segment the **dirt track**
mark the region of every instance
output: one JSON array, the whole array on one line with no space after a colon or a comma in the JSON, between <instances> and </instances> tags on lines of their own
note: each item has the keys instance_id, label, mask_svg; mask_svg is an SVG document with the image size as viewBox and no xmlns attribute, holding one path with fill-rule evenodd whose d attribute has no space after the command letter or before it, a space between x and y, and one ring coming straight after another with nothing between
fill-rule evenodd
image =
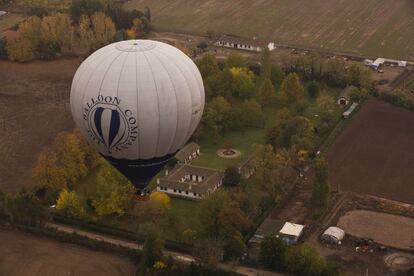
<instances>
[{"instance_id":1,"label":"dirt track","mask_svg":"<svg viewBox=\"0 0 414 276\"><path fill-rule=\"evenodd\" d=\"M50 144L58 132L71 129L74 125L71 118L69 110L66 104L69 100L71 82L76 69L80 63L80 59L65 59L51 62L38 61L27 64L17 64L4 61L0 61L0 168L0 187L1 191L13 192L17 191L22 187L31 185L31 168L36 159L39 152L46 145Z\"/></svg>"},{"instance_id":2,"label":"dirt track","mask_svg":"<svg viewBox=\"0 0 414 276\"><path fill-rule=\"evenodd\" d=\"M414 219L406 217L363 210L357 210L346 213L339 221L337 225L353 236L364 238L371 238L375 241L381 244L401 249L410 250L414 249Z\"/></svg>"},{"instance_id":3,"label":"dirt track","mask_svg":"<svg viewBox=\"0 0 414 276\"><path fill-rule=\"evenodd\" d=\"M130 261L107 253L93 251L77 246L70 244L58 242L18 231L8 231L0 229L0 275L16 276L19 275L37 275L46 276L51 275L55 276L62 275L100 275L104 276L121 275L134 275L135 267Z\"/></svg>"},{"instance_id":4,"label":"dirt track","mask_svg":"<svg viewBox=\"0 0 414 276\"><path fill-rule=\"evenodd\" d=\"M329 180L335 191L339 185L341 190L351 191L368 194L413 204L414 200L414 112L395 107L381 101L369 100L355 116L341 135L337 139L328 152L327 156L329 164Z\"/></svg>"}]
</instances>

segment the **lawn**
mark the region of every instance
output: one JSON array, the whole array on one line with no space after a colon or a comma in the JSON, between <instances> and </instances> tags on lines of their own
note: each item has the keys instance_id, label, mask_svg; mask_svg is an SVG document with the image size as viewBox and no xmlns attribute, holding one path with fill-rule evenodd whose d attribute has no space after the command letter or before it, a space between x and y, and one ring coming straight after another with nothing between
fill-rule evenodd
<instances>
[{"instance_id":1,"label":"lawn","mask_svg":"<svg viewBox=\"0 0 414 276\"><path fill-rule=\"evenodd\" d=\"M205 35L207 31L232 34L248 37L256 37L266 40L272 40L277 43L349 52L372 56L384 56L405 59L414 59L414 31L414 18L413 14L414 2L407 0L367 0L363 1L357 0L344 1L340 0L315 0L311 1L293 0L288 1L284 0L251 1L231 0L226 1L216 0L178 0L174 1L164 0L134 0L126 2L125 7L143 9L147 7L151 9L153 26L162 30L183 31L201 34Z\"/></svg>"},{"instance_id":2,"label":"lawn","mask_svg":"<svg viewBox=\"0 0 414 276\"><path fill-rule=\"evenodd\" d=\"M25 19L25 17L21 15L17 14L7 14L7 15L0 17L0 33L7 30L11 28Z\"/></svg>"},{"instance_id":3,"label":"lawn","mask_svg":"<svg viewBox=\"0 0 414 276\"><path fill-rule=\"evenodd\" d=\"M264 144L264 129L254 128L244 128L239 131L226 133L224 136L217 141L214 141L209 135L205 135L199 142L201 150L201 155L191 163L192 165L201 166L223 170L224 170L229 166L237 166L243 158L249 155L252 151L252 145L257 144ZM230 143L231 147L241 151L241 156L238 158L228 159L220 157L216 154L217 150L223 147L226 142Z\"/></svg>"}]
</instances>

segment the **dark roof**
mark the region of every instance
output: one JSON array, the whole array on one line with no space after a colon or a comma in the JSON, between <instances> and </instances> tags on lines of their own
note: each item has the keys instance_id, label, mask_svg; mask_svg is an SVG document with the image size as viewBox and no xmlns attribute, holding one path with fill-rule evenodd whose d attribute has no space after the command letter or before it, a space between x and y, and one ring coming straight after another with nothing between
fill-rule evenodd
<instances>
[{"instance_id":1,"label":"dark roof","mask_svg":"<svg viewBox=\"0 0 414 276\"><path fill-rule=\"evenodd\" d=\"M213 189L217 184L223 177L224 173L220 171L208 168L194 166L184 165L177 165L170 173L169 175L164 177L160 179L160 183L158 186L164 187L172 189L178 189L184 191L189 191L197 193L202 194L206 193L209 189ZM189 180L182 182L181 183L181 179L190 174L205 177L201 182L197 182Z\"/></svg>"},{"instance_id":2,"label":"dark roof","mask_svg":"<svg viewBox=\"0 0 414 276\"><path fill-rule=\"evenodd\" d=\"M350 98L352 91L357 87L350 85L352 86L348 86L341 91L339 97L340 98L344 98L348 100L350 100Z\"/></svg>"},{"instance_id":3,"label":"dark roof","mask_svg":"<svg viewBox=\"0 0 414 276\"><path fill-rule=\"evenodd\" d=\"M200 149L199 145L193 142L191 142L185 146L179 151L176 153L175 157L178 161L183 162L189 156L195 152L199 149Z\"/></svg>"},{"instance_id":4,"label":"dark roof","mask_svg":"<svg viewBox=\"0 0 414 276\"><path fill-rule=\"evenodd\" d=\"M268 43L257 39L258 38L245 38L237 36L222 34L217 41L233 43L247 45L258 47L263 47L267 46Z\"/></svg>"},{"instance_id":5,"label":"dark roof","mask_svg":"<svg viewBox=\"0 0 414 276\"><path fill-rule=\"evenodd\" d=\"M268 218L260 225L255 234L250 240L250 242L261 242L264 237L270 235L274 234L275 235L279 233L279 232L283 227L285 223L282 220Z\"/></svg>"}]
</instances>

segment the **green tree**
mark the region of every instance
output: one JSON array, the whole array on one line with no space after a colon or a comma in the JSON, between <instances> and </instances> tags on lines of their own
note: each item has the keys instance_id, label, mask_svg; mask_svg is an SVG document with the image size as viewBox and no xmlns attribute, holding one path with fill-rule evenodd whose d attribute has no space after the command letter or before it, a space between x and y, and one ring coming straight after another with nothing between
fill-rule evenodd
<instances>
[{"instance_id":1,"label":"green tree","mask_svg":"<svg viewBox=\"0 0 414 276\"><path fill-rule=\"evenodd\" d=\"M345 87L348 82L348 78L346 70L346 65L344 60L339 58L335 58L331 59L327 59L324 64L323 68L323 77L328 84L337 87Z\"/></svg>"},{"instance_id":2,"label":"green tree","mask_svg":"<svg viewBox=\"0 0 414 276\"><path fill-rule=\"evenodd\" d=\"M241 175L240 175L237 167L231 166L225 170L223 181L223 185L231 187L233 186L237 186L240 183L241 179Z\"/></svg>"},{"instance_id":3,"label":"green tree","mask_svg":"<svg viewBox=\"0 0 414 276\"><path fill-rule=\"evenodd\" d=\"M326 208L328 204L330 197L330 187L328 181L328 165L326 160L322 157L318 157L315 161L315 179L313 191L312 196L312 201L314 205L320 208Z\"/></svg>"},{"instance_id":4,"label":"green tree","mask_svg":"<svg viewBox=\"0 0 414 276\"><path fill-rule=\"evenodd\" d=\"M321 88L319 82L315 81L312 81L308 83L307 88L307 92L310 98L314 99L318 97L320 93Z\"/></svg>"},{"instance_id":5,"label":"green tree","mask_svg":"<svg viewBox=\"0 0 414 276\"><path fill-rule=\"evenodd\" d=\"M271 70L271 79L274 86L275 87L277 88L280 87L283 80L285 76L285 73L280 66L274 65L272 65Z\"/></svg>"},{"instance_id":6,"label":"green tree","mask_svg":"<svg viewBox=\"0 0 414 276\"><path fill-rule=\"evenodd\" d=\"M141 256L140 257L140 261L138 265L138 270L140 273L140 275L146 275L147 271L152 268L157 261L161 260L163 256L164 242L163 240L159 238L156 234L152 233L153 234L148 234L145 240Z\"/></svg>"},{"instance_id":7,"label":"green tree","mask_svg":"<svg viewBox=\"0 0 414 276\"><path fill-rule=\"evenodd\" d=\"M271 105L275 102L275 98L276 96L274 87L270 79L265 79L262 84L259 91L260 99L262 106L267 106Z\"/></svg>"},{"instance_id":8,"label":"green tree","mask_svg":"<svg viewBox=\"0 0 414 276\"><path fill-rule=\"evenodd\" d=\"M350 84L351 84L360 88L364 88L368 89L372 87L373 80L372 79L372 75L371 71L364 66L356 63L353 63L350 67L348 71L349 79Z\"/></svg>"},{"instance_id":9,"label":"green tree","mask_svg":"<svg viewBox=\"0 0 414 276\"><path fill-rule=\"evenodd\" d=\"M367 98L369 95L369 94L368 90L364 88L358 89L359 88L354 88L351 93L351 100L355 102L360 102Z\"/></svg>"},{"instance_id":10,"label":"green tree","mask_svg":"<svg viewBox=\"0 0 414 276\"><path fill-rule=\"evenodd\" d=\"M295 73L289 73L285 78L282 83L281 88L281 94L284 101L290 104L298 102L304 98L304 89L297 74Z\"/></svg>"},{"instance_id":11,"label":"green tree","mask_svg":"<svg viewBox=\"0 0 414 276\"><path fill-rule=\"evenodd\" d=\"M197 65L200 72L203 77L203 79L205 79L209 77L218 75L220 72L220 70L218 66L217 60L215 56L211 54L206 54L203 58L198 61L197 60Z\"/></svg>"},{"instance_id":12,"label":"green tree","mask_svg":"<svg viewBox=\"0 0 414 276\"><path fill-rule=\"evenodd\" d=\"M80 201L75 191L69 191L65 188L59 195L56 206L56 209L65 216L70 217L81 217L85 214L85 210Z\"/></svg>"},{"instance_id":13,"label":"green tree","mask_svg":"<svg viewBox=\"0 0 414 276\"><path fill-rule=\"evenodd\" d=\"M248 99L250 100L246 100L240 105L241 115L238 119L242 118L242 122L244 126L254 127L258 128L262 128L264 125L265 119L265 115L260 104L255 100L253 99Z\"/></svg>"},{"instance_id":14,"label":"green tree","mask_svg":"<svg viewBox=\"0 0 414 276\"><path fill-rule=\"evenodd\" d=\"M271 57L271 53L268 47L264 47L264 49L262 53L261 62L261 67L260 76L262 81L266 80L270 80L272 76L272 70Z\"/></svg>"},{"instance_id":15,"label":"green tree","mask_svg":"<svg viewBox=\"0 0 414 276\"><path fill-rule=\"evenodd\" d=\"M32 192L22 189L17 195L8 197L6 199L5 207L7 216L12 223L20 223L32 225L40 225L46 222L49 218L49 214L45 207L41 203L37 197Z\"/></svg>"},{"instance_id":16,"label":"green tree","mask_svg":"<svg viewBox=\"0 0 414 276\"><path fill-rule=\"evenodd\" d=\"M228 68L238 67L242 68L246 68L247 66L247 61L245 57L240 54L236 53L232 53L230 54L229 54L226 60L225 65Z\"/></svg>"},{"instance_id":17,"label":"green tree","mask_svg":"<svg viewBox=\"0 0 414 276\"><path fill-rule=\"evenodd\" d=\"M285 267L287 247L285 243L279 238L274 235L270 235L265 237L261 243L260 248L260 255L259 259L262 264L267 268L276 271L283 271Z\"/></svg>"},{"instance_id":18,"label":"green tree","mask_svg":"<svg viewBox=\"0 0 414 276\"><path fill-rule=\"evenodd\" d=\"M230 71L232 75L231 84L231 95L238 98L243 99L248 99L253 97L255 92L254 85L254 76L253 72L252 72L246 68L236 67L231 67Z\"/></svg>"},{"instance_id":19,"label":"green tree","mask_svg":"<svg viewBox=\"0 0 414 276\"><path fill-rule=\"evenodd\" d=\"M72 0L71 4L70 9L69 8L71 18L73 22L78 23L82 15L90 16L95 13L101 11L105 10L104 9L103 1L99 0Z\"/></svg>"},{"instance_id":20,"label":"green tree","mask_svg":"<svg viewBox=\"0 0 414 276\"><path fill-rule=\"evenodd\" d=\"M120 215L118 216L124 215L126 209L135 191L134 187L132 186L124 176L109 165L105 163L101 168L97 177L96 184L96 190L91 204L95 207L97 214L101 216L115 214Z\"/></svg>"}]
</instances>

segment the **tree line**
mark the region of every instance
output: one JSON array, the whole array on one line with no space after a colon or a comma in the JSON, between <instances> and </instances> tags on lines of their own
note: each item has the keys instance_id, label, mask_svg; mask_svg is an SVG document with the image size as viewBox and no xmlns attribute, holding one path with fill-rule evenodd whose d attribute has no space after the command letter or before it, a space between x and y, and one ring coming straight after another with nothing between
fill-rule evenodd
<instances>
[{"instance_id":1,"label":"tree line","mask_svg":"<svg viewBox=\"0 0 414 276\"><path fill-rule=\"evenodd\" d=\"M73 0L69 9L69 13L56 12L50 13L46 11L41 14L29 17L17 26L17 37L13 39L8 39L4 38L0 40L0 57L7 58L12 61L25 62L35 59L53 59L62 54L90 53L99 48L112 42L127 39L132 39L144 37L148 34L151 28L150 26L151 14L149 8L144 12L136 10L125 10L119 2L95 0Z\"/></svg>"}]
</instances>

